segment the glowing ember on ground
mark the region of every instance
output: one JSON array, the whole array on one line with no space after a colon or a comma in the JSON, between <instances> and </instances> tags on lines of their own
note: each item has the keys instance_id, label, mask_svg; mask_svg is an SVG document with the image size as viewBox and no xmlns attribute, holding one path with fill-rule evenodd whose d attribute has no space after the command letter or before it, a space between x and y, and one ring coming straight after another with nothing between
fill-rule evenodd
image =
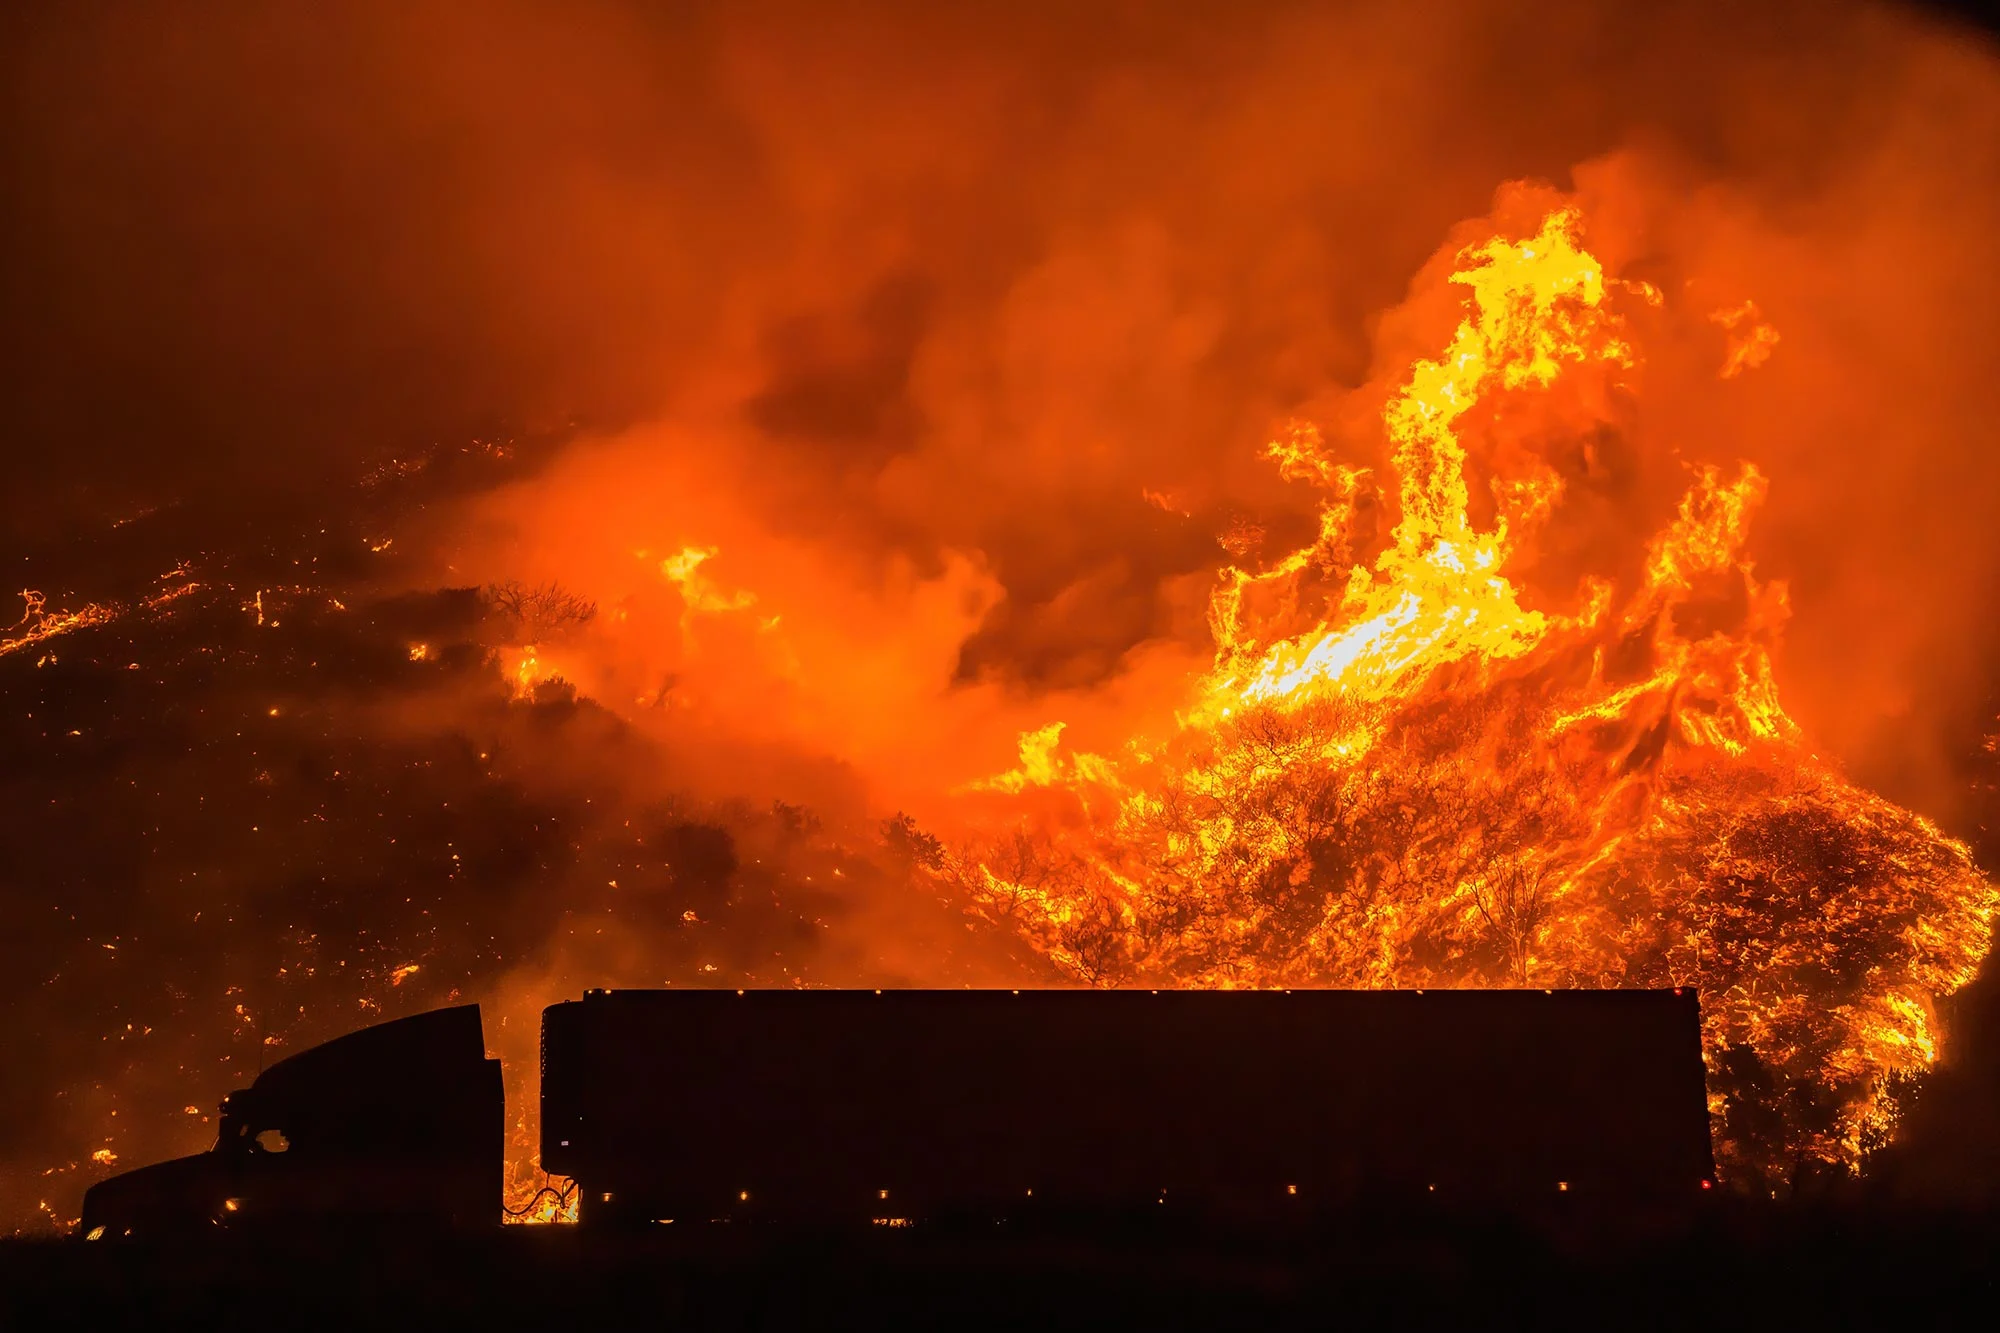
<instances>
[{"instance_id":1,"label":"glowing ember on ground","mask_svg":"<svg viewBox=\"0 0 2000 1333\"><path fill-rule=\"evenodd\" d=\"M109 607L89 603L77 610L51 613L46 610L46 596L39 591L23 590L20 594L25 605L20 620L0 633L0 656L19 652L75 630L105 623L111 620L115 614Z\"/></svg>"}]
</instances>

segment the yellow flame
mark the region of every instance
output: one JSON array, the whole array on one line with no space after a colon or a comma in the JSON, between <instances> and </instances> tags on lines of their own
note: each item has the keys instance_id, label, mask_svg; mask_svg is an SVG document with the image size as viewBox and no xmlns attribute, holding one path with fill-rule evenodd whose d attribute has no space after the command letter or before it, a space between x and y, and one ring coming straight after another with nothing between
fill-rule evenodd
<instances>
[{"instance_id":1,"label":"yellow flame","mask_svg":"<svg viewBox=\"0 0 2000 1333\"><path fill-rule=\"evenodd\" d=\"M1661 304L1652 287L1611 281L1580 242L1578 212L1558 208L1524 239L1497 238L1465 251L1451 281L1467 290L1466 311L1439 357L1417 360L1383 411L1396 520L1371 560L1358 555L1355 516L1372 475L1336 459L1311 425L1296 426L1267 450L1283 476L1317 486L1324 496L1314 541L1260 569L1224 568L1209 608L1217 655L1166 747L1123 763L1060 751L1060 722L1021 735L1019 767L974 788L1072 792L1082 817L1044 837L1017 830L981 855L941 866L983 914L1020 932L1058 968L1085 982L1216 986L1697 985L1711 1060L1749 1049L1776 1086L1804 1087L1836 1109L1828 1119L1790 1126L1786 1144L1724 1140L1724 1158L1745 1165L1761 1151L1852 1163L1887 1117L1889 1080L1937 1059L1934 1000L1969 982L1986 951L2000 895L1957 841L1843 779L1809 753L1779 701L1769 649L1789 610L1783 584L1759 581L1743 550L1767 481L1755 467L1700 467L1621 604L1610 578L1585 579L1571 613L1526 608L1508 570L1519 541L1557 510L1564 484L1553 467L1528 461L1492 483L1491 522L1473 521L1466 440L1509 428L1506 410L1574 375L1612 384L1637 361L1610 294ZM1725 377L1761 363L1778 339L1750 303L1716 317L1734 339Z\"/></svg>"},{"instance_id":2,"label":"yellow flame","mask_svg":"<svg viewBox=\"0 0 2000 1333\"><path fill-rule=\"evenodd\" d=\"M678 589L689 613L718 613L743 609L756 604L756 595L745 590L725 592L700 568L721 553L718 547L691 545L662 560L660 566L661 574Z\"/></svg>"}]
</instances>

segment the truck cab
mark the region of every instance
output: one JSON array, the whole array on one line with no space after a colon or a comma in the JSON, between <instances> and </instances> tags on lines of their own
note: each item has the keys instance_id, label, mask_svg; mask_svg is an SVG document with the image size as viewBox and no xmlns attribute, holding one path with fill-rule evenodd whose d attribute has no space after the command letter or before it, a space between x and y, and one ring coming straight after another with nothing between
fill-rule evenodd
<instances>
[{"instance_id":1,"label":"truck cab","mask_svg":"<svg viewBox=\"0 0 2000 1333\"><path fill-rule=\"evenodd\" d=\"M97 1184L85 1194L81 1229L88 1239L155 1238L241 1225L421 1223L465 1226L497 1223L500 1218L505 1126L500 1062L486 1058L479 1008L469 1004L375 1025L302 1052L266 1069L248 1088L232 1091L222 1102L217 1142L206 1152L123 1173Z\"/></svg>"}]
</instances>

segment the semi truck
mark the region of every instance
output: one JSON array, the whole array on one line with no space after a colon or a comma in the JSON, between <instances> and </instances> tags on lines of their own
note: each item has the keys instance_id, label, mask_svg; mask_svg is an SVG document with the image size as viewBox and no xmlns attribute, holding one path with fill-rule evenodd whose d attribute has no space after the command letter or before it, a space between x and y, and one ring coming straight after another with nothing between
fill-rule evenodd
<instances>
[{"instance_id":1,"label":"semi truck","mask_svg":"<svg viewBox=\"0 0 2000 1333\"><path fill-rule=\"evenodd\" d=\"M582 1224L608 1227L786 1218L896 1225L932 1219L1097 1215L1162 1208L1210 1215L1372 1207L1387 1199L1435 1197L1506 1210L1562 1193L1643 1206L1689 1199L1714 1184L1697 995L1692 991L593 990L543 1011L540 1078L541 1165L573 1183ZM83 1234L112 1239L207 1227L332 1220L463 1228L500 1220L506 1111L498 1063L486 1057L478 1007L460 1006L379 1024L286 1059L223 1100L218 1141L210 1151L106 1179L85 1195Z\"/></svg>"}]
</instances>

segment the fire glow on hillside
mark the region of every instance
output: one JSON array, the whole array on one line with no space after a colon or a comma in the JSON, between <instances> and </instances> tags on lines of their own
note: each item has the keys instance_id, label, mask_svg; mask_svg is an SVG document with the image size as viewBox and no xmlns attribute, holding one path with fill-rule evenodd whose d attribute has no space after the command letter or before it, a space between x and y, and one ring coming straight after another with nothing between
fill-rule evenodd
<instances>
[{"instance_id":1,"label":"fire glow on hillside","mask_svg":"<svg viewBox=\"0 0 2000 1333\"><path fill-rule=\"evenodd\" d=\"M1167 743L1114 758L1059 753L1059 725L1023 737L1021 768L990 785L1060 791L1075 815L937 868L996 922L1022 931L1065 971L1088 983L1214 986L1696 986L1704 996L1712 1090L1726 1169L1779 1173L1800 1157L1851 1166L1894 1130L1893 1086L1937 1059L1934 1001L1970 981L1987 950L1996 891L1956 840L1844 779L1813 755L1777 698L1769 654L1787 612L1784 585L1759 580L1741 552L1765 480L1752 465L1698 468L1671 524L1650 538L1632 587L1588 575L1567 613L1526 609L1508 563L1564 498L1545 446L1609 410L1637 359L1613 298L1660 303L1650 286L1612 282L1578 242L1579 215L1561 209L1527 238L1500 237L1464 253L1451 281L1470 287L1469 312L1438 359L1418 361L1385 413L1397 523L1377 554L1357 548L1355 503L1375 479L1336 460L1309 426L1270 447L1278 466L1326 491L1317 540L1263 570L1225 569L1211 609L1218 661ZM1467 471L1474 451L1487 461L1492 520L1474 523ZM1743 345L1768 348L1778 335L1756 324Z\"/></svg>"},{"instance_id":2,"label":"fire glow on hillside","mask_svg":"<svg viewBox=\"0 0 2000 1333\"><path fill-rule=\"evenodd\" d=\"M73 6L23 18L1 279L16 356L2 364L14 433L1 643L3 1017L17 1041L0 1101L0 1227L60 1228L91 1181L213 1143L217 1101L277 1060L375 1021L476 1000L508 1081L510 1202L550 1221L573 1202L536 1167L536 1027L543 1007L595 987L1689 987L1701 996L1721 1185L1763 1193L1872 1170L2000 1185L1973 1142L1993 1118L1992 870L2000 859L1999 460L1979 383L2000 351L2000 65L1985 38L1873 2L1797 7L1422 0L1370 6L862 6L498 6L471 25L455 6L351 4L205 17Z\"/></svg>"}]
</instances>

